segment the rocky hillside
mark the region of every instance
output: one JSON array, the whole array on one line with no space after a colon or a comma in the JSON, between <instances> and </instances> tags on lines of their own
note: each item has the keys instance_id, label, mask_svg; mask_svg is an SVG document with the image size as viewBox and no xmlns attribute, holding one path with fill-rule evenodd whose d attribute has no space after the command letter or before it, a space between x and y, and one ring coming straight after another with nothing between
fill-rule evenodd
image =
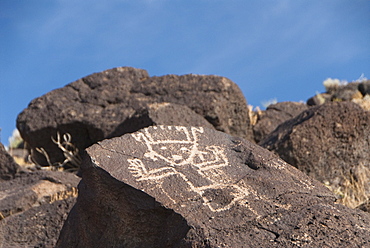
<instances>
[{"instance_id":1,"label":"rocky hillside","mask_svg":"<svg viewBox=\"0 0 370 248\"><path fill-rule=\"evenodd\" d=\"M121 67L90 75L35 99L18 116L17 127L25 143L32 166L24 167L18 165L4 149L0 149L0 187L4 195L0 199L0 247L24 246L47 247L180 247L370 247L370 218L369 214L370 176L368 149L370 145L370 118L369 109L370 81L354 82L346 85L330 82L325 85L326 92L313 96L306 103L282 102L271 105L264 111L252 111L237 85L225 77L193 75L150 77L145 70L126 67Z\"/></svg>"}]
</instances>

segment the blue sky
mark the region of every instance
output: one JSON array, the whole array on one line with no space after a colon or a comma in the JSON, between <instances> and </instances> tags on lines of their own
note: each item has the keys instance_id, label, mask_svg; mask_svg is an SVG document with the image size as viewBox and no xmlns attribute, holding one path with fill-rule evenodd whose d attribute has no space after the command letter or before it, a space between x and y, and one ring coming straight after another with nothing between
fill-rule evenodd
<instances>
[{"instance_id":1,"label":"blue sky","mask_svg":"<svg viewBox=\"0 0 370 248\"><path fill-rule=\"evenodd\" d=\"M324 91L322 81L329 77L350 81L355 80L363 74L370 79L370 0L364 0L209 0L74 0L0 0L0 114L1 142L6 145L15 125L17 115L35 98L92 73L120 66L130 66L147 70L151 76L171 74L213 74L227 77L236 83L242 90L249 104L256 106L274 98L278 101L305 101L316 93Z\"/></svg>"}]
</instances>

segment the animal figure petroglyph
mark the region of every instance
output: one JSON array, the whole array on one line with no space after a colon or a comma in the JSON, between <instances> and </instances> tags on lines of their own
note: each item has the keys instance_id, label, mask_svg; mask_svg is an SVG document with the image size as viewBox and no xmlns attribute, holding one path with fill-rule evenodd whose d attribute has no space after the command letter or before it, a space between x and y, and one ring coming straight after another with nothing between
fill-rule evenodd
<instances>
[{"instance_id":1,"label":"animal figure petroglyph","mask_svg":"<svg viewBox=\"0 0 370 248\"><path fill-rule=\"evenodd\" d=\"M146 181L153 182L155 186L161 188L170 200L176 205L175 194L179 200L178 192L173 193L167 188L171 186L171 178L177 177L188 189L189 193L183 196L189 200L195 197L201 197L203 204L207 205L211 211L216 212L230 209L232 206L246 198L250 194L257 196L256 192L247 185L236 185L227 173L223 170L230 165L227 157L223 148L215 145L210 146L200 147L198 141L199 135L203 133L204 129L200 127L162 126L157 126L152 129L161 129L170 134L163 137L163 132L150 132L151 129L147 129L132 135L137 141L142 142L146 145L147 151L144 156L147 158L142 160L138 158L128 159L129 165L129 169L134 177L139 181ZM255 213L254 209L248 208Z\"/></svg>"}]
</instances>

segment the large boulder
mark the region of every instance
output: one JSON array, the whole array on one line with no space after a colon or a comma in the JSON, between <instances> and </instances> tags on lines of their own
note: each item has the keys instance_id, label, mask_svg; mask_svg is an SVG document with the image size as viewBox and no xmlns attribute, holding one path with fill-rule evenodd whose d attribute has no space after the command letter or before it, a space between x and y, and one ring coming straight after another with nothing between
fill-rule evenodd
<instances>
[{"instance_id":1,"label":"large boulder","mask_svg":"<svg viewBox=\"0 0 370 248\"><path fill-rule=\"evenodd\" d=\"M370 112L366 111L356 104L351 102L332 102L308 109L296 117L282 124L262 141L260 145L276 153L287 162L312 177L320 181L333 190L340 198L341 202L351 207L355 207L367 200L370 196L370 170L369 165L370 157L369 153L370 147Z\"/></svg>"},{"instance_id":2,"label":"large boulder","mask_svg":"<svg viewBox=\"0 0 370 248\"><path fill-rule=\"evenodd\" d=\"M52 171L37 171L30 173L24 173L11 180L0 182L0 247L54 247L63 224L70 210L76 201L77 193L77 185L80 180L77 176L71 173Z\"/></svg>"},{"instance_id":3,"label":"large boulder","mask_svg":"<svg viewBox=\"0 0 370 248\"><path fill-rule=\"evenodd\" d=\"M259 115L257 122L253 127L254 138L257 143L262 140L278 126L282 123L296 116L309 107L305 103L292 102L281 102L274 104L268 106L265 111L261 112L263 113Z\"/></svg>"},{"instance_id":4,"label":"large boulder","mask_svg":"<svg viewBox=\"0 0 370 248\"><path fill-rule=\"evenodd\" d=\"M153 126L134 133L103 141L88 148L81 167L82 179L79 185L79 197L63 227L56 247L209 247L342 247L369 247L370 216L359 210L354 210L335 203L335 197L329 190L316 180L312 179L280 159L267 150L248 141L230 136L224 133L201 127L163 126Z\"/></svg>"},{"instance_id":5,"label":"large boulder","mask_svg":"<svg viewBox=\"0 0 370 248\"><path fill-rule=\"evenodd\" d=\"M54 90L38 98L34 99L24 111L18 115L17 126L23 138L30 147L32 156L35 162L44 165L48 165L44 154L37 152L35 148L44 148L50 159L51 164L65 160L63 153L51 139L57 139L57 131L62 135L67 133L71 135L71 143L80 151L98 141L127 133L122 127L127 119L132 118L136 113L144 108L149 104L167 102L186 106L204 118L217 129L241 137L252 139L252 133L250 125L246 100L237 85L228 79L220 76L186 75L181 76L169 75L158 77L149 77L148 73L144 70L127 67L121 67L93 74L69 84L62 88ZM139 126L135 131L143 127Z\"/></svg>"}]
</instances>

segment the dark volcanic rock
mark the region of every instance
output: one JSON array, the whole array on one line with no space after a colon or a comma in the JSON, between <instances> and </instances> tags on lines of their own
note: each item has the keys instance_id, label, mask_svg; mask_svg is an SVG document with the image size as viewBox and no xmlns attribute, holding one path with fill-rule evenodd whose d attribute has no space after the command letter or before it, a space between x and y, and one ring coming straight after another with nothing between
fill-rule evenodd
<instances>
[{"instance_id":1,"label":"dark volcanic rock","mask_svg":"<svg viewBox=\"0 0 370 248\"><path fill-rule=\"evenodd\" d=\"M257 123L253 128L254 138L257 143L266 137L270 133L279 125L284 122L296 116L308 108L306 104L302 103L292 102L281 102L279 103L273 104L267 107L267 108L263 113L257 122Z\"/></svg>"},{"instance_id":2,"label":"dark volcanic rock","mask_svg":"<svg viewBox=\"0 0 370 248\"><path fill-rule=\"evenodd\" d=\"M44 156L35 151L36 146L44 148L49 155L52 163L64 161L63 154L52 141L51 137L56 138L57 131L61 134L70 133L72 137L72 142L80 151L98 141L109 137L122 135L128 131L120 129L124 122L149 104L155 103L168 102L187 106L208 121L217 129L241 137L252 139L252 132L249 122L248 110L245 98L236 84L226 78L217 76L184 75L182 76L170 75L159 77L150 77L146 71L127 67L121 67L93 74L78 80L62 88L54 90L32 101L27 108L18 116L17 126L23 138L33 151L32 155L35 161L43 165L47 165Z\"/></svg>"},{"instance_id":3,"label":"dark volcanic rock","mask_svg":"<svg viewBox=\"0 0 370 248\"><path fill-rule=\"evenodd\" d=\"M0 247L34 247L51 248L55 247L61 228L69 213L76 201L76 197L56 201L50 204L46 204L29 209L26 211L16 215L11 216L0 221Z\"/></svg>"},{"instance_id":4,"label":"dark volcanic rock","mask_svg":"<svg viewBox=\"0 0 370 248\"><path fill-rule=\"evenodd\" d=\"M31 173L25 173L12 180L5 181L0 184L0 247L54 247L60 231L69 211L72 207L76 200L77 192L77 185L80 179L72 173L49 171L39 171Z\"/></svg>"},{"instance_id":5,"label":"dark volcanic rock","mask_svg":"<svg viewBox=\"0 0 370 248\"><path fill-rule=\"evenodd\" d=\"M368 81L364 81L360 83L359 82L358 89L361 93L363 96L368 95L370 95L370 80L366 80Z\"/></svg>"},{"instance_id":6,"label":"dark volcanic rock","mask_svg":"<svg viewBox=\"0 0 370 248\"><path fill-rule=\"evenodd\" d=\"M364 247L369 246L370 218L366 213L335 204L335 197L327 188L281 160L270 152L248 141L238 138L234 138L224 133L200 127L155 126L116 138L100 142L87 149L82 166L82 179L79 185L79 194L77 202L64 225L56 247L218 247Z\"/></svg>"},{"instance_id":7,"label":"dark volcanic rock","mask_svg":"<svg viewBox=\"0 0 370 248\"><path fill-rule=\"evenodd\" d=\"M354 207L360 204L370 196L370 190L369 179L370 175L369 166L370 157L369 153L370 145L370 112L364 110L356 104L351 102L334 102L311 108L294 118L282 124L262 142L260 144L264 147L276 153L283 159L290 164L309 175L324 183L341 197L342 202L349 206Z\"/></svg>"},{"instance_id":8,"label":"dark volcanic rock","mask_svg":"<svg viewBox=\"0 0 370 248\"><path fill-rule=\"evenodd\" d=\"M21 170L21 168L8 153L5 149L5 147L0 142L0 183L2 179L3 180L8 180L14 178Z\"/></svg>"},{"instance_id":9,"label":"dark volcanic rock","mask_svg":"<svg viewBox=\"0 0 370 248\"><path fill-rule=\"evenodd\" d=\"M201 126L213 129L215 128L204 118L187 107L187 106L164 102L162 103L156 103L150 104L143 108L139 110L131 117L125 120L122 124L117 127L115 131L110 137L116 137L123 133L131 133L143 128L151 126L162 125L172 125L195 126Z\"/></svg>"},{"instance_id":10,"label":"dark volcanic rock","mask_svg":"<svg viewBox=\"0 0 370 248\"><path fill-rule=\"evenodd\" d=\"M153 77L149 78L143 83L133 85L132 92L156 99L155 102L171 102L187 106L205 118L218 130L237 136L251 139L252 135L251 127L249 127L249 119L247 103L242 93L237 85L225 77L215 76L207 76L190 74L181 76L172 75L168 75L160 77Z\"/></svg>"}]
</instances>

